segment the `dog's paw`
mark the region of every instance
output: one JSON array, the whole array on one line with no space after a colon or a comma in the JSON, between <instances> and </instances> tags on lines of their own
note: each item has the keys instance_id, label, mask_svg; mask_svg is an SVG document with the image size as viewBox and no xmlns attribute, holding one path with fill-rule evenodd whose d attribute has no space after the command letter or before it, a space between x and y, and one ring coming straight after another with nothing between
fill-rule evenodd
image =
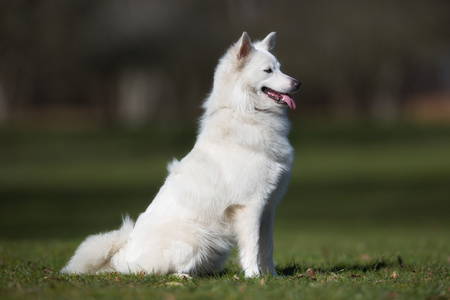
<instances>
[{"instance_id":1,"label":"dog's paw","mask_svg":"<svg viewBox=\"0 0 450 300\"><path fill-rule=\"evenodd\" d=\"M245 277L248 278L253 278L261 276L261 274L259 270L257 269L248 269L244 271Z\"/></svg>"},{"instance_id":2,"label":"dog's paw","mask_svg":"<svg viewBox=\"0 0 450 300\"><path fill-rule=\"evenodd\" d=\"M191 280L193 279L190 275L182 273L176 273L172 274L172 276L177 277L179 279L186 279Z\"/></svg>"}]
</instances>

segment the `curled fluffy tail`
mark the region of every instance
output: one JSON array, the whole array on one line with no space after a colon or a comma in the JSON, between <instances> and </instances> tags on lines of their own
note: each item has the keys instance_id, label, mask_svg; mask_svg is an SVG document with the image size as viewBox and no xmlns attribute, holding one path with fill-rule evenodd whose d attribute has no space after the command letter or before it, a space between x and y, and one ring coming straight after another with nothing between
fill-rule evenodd
<instances>
[{"instance_id":1,"label":"curled fluffy tail","mask_svg":"<svg viewBox=\"0 0 450 300\"><path fill-rule=\"evenodd\" d=\"M93 273L111 270L110 263L111 258L126 244L128 237L134 226L134 222L127 216L123 219L123 223L120 229L113 231L89 236L80 245L77 249L74 255L65 267L60 272L65 274L82 273Z\"/></svg>"}]
</instances>

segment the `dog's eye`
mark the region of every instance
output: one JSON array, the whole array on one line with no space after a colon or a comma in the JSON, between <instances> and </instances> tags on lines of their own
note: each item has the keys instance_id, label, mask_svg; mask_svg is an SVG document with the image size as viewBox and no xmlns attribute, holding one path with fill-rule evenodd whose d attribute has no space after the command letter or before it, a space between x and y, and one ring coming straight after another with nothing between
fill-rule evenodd
<instances>
[{"instance_id":1,"label":"dog's eye","mask_svg":"<svg viewBox=\"0 0 450 300\"><path fill-rule=\"evenodd\" d=\"M263 71L269 74L273 72L274 71L270 68L268 68Z\"/></svg>"}]
</instances>

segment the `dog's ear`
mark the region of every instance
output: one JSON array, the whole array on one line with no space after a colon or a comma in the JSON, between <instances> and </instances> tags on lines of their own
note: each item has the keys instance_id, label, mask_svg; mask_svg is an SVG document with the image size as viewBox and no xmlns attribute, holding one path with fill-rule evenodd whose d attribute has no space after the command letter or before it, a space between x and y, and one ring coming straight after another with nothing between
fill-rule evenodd
<instances>
[{"instance_id":1,"label":"dog's ear","mask_svg":"<svg viewBox=\"0 0 450 300\"><path fill-rule=\"evenodd\" d=\"M264 40L260 42L260 47L267 50L268 51L272 50L275 46L276 38L276 32L271 32L271 33L267 35L267 36Z\"/></svg>"},{"instance_id":2,"label":"dog's ear","mask_svg":"<svg viewBox=\"0 0 450 300\"><path fill-rule=\"evenodd\" d=\"M237 55L237 59L240 60L241 60L247 56L253 48L249 35L245 32L244 31L240 39L237 44L239 45L239 50Z\"/></svg>"}]
</instances>

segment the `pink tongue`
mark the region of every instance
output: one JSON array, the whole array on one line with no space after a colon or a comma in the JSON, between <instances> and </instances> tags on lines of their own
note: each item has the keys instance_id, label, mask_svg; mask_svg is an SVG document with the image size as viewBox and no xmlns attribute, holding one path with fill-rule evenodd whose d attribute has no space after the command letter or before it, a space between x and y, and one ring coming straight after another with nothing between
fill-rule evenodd
<instances>
[{"instance_id":1,"label":"pink tongue","mask_svg":"<svg viewBox=\"0 0 450 300\"><path fill-rule=\"evenodd\" d=\"M293 110L297 109L296 108L295 102L294 101L289 95L285 94L281 94L282 96L282 100L287 103L289 107Z\"/></svg>"}]
</instances>

